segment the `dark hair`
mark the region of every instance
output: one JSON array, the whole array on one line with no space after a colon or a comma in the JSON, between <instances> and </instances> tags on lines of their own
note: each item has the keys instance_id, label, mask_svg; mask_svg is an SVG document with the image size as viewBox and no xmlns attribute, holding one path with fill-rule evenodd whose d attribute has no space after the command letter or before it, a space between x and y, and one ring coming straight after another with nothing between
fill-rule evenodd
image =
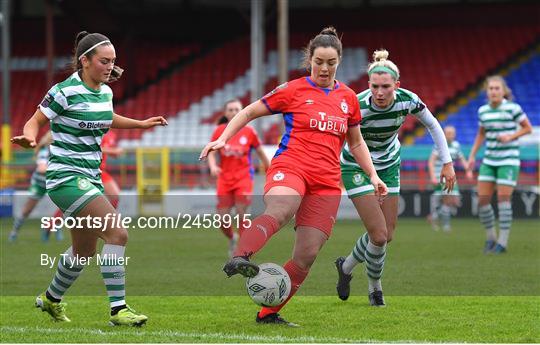
<instances>
[{"instance_id":1,"label":"dark hair","mask_svg":"<svg viewBox=\"0 0 540 345\"><path fill-rule=\"evenodd\" d=\"M304 50L304 57L303 66L309 70L311 66L310 63L311 59L316 48L323 47L330 47L334 48L337 52L339 58L341 61L342 53L342 44L340 39L335 28L331 26L325 28L316 36L312 39Z\"/></svg>"},{"instance_id":2,"label":"dark hair","mask_svg":"<svg viewBox=\"0 0 540 345\"><path fill-rule=\"evenodd\" d=\"M89 33L86 31L82 31L77 34L75 40L73 54L72 67L73 71L77 71L82 69L82 65L80 61L81 56L85 55L89 60L96 52L96 47L85 54L84 53L89 49L100 42L109 41L102 44L103 45L112 45L109 39L105 35L98 33ZM118 66L114 66L113 70L109 79L109 83L118 80L121 76L124 70Z\"/></svg>"},{"instance_id":3,"label":"dark hair","mask_svg":"<svg viewBox=\"0 0 540 345\"><path fill-rule=\"evenodd\" d=\"M227 107L230 103L234 103L237 102L241 104L242 106L242 102L237 98L233 98L235 99L230 99L224 103L223 110L225 111ZM229 121L225 115L221 116L223 117L220 117L217 123L217 125L220 125L228 122Z\"/></svg>"}]
</instances>

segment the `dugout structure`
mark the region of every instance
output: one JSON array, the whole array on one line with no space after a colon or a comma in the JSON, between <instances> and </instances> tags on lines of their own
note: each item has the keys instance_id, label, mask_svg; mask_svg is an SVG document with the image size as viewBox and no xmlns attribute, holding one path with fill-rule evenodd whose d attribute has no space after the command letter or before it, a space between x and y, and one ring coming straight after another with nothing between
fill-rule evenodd
<instances>
[{"instance_id":1,"label":"dugout structure","mask_svg":"<svg viewBox=\"0 0 540 345\"><path fill-rule=\"evenodd\" d=\"M160 215L164 214L164 195L169 189L169 171L170 155L169 148L162 147L160 148L137 148L136 153L136 165L138 204L139 215L143 216L154 215Z\"/></svg>"}]
</instances>

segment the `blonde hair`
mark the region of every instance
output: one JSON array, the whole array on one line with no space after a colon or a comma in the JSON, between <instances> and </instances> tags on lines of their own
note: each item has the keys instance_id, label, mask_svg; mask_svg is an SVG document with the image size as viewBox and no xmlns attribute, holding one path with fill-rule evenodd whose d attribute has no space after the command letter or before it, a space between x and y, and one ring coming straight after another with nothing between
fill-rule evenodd
<instances>
[{"instance_id":1,"label":"blonde hair","mask_svg":"<svg viewBox=\"0 0 540 345\"><path fill-rule=\"evenodd\" d=\"M512 90L511 90L503 77L499 75L495 75L487 77L484 85L484 89L487 91L488 86L490 82L495 81L497 81L501 83L503 88L504 93L503 97L508 100L512 100L513 99L513 95Z\"/></svg>"},{"instance_id":2,"label":"blonde hair","mask_svg":"<svg viewBox=\"0 0 540 345\"><path fill-rule=\"evenodd\" d=\"M369 76L372 73L388 73L392 76L395 81L399 81L400 74L399 70L396 64L390 60L388 60L389 53L386 49L376 50L373 54L373 61L368 67L367 72ZM386 72L385 69L389 69Z\"/></svg>"}]
</instances>

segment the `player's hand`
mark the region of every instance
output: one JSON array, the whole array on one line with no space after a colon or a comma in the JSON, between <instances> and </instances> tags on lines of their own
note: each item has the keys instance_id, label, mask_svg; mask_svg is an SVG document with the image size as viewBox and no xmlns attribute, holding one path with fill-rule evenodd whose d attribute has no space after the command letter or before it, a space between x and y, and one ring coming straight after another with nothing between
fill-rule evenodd
<instances>
[{"instance_id":1,"label":"player's hand","mask_svg":"<svg viewBox=\"0 0 540 345\"><path fill-rule=\"evenodd\" d=\"M211 166L210 168L210 172L212 177L217 177L221 174L222 170L219 166Z\"/></svg>"},{"instance_id":2,"label":"player's hand","mask_svg":"<svg viewBox=\"0 0 540 345\"><path fill-rule=\"evenodd\" d=\"M466 178L470 180L474 179L473 178L473 171L469 169L467 170L466 171Z\"/></svg>"},{"instance_id":3,"label":"player's hand","mask_svg":"<svg viewBox=\"0 0 540 345\"><path fill-rule=\"evenodd\" d=\"M456 175L453 166L452 162L451 162L444 164L442 169L441 172L440 179L440 183L445 185L443 189L444 191L451 192L453 189L454 185L456 181Z\"/></svg>"},{"instance_id":4,"label":"player's hand","mask_svg":"<svg viewBox=\"0 0 540 345\"><path fill-rule=\"evenodd\" d=\"M506 135L501 135L497 137L497 140L502 143L506 143L512 141L513 139L511 134L504 134Z\"/></svg>"},{"instance_id":5,"label":"player's hand","mask_svg":"<svg viewBox=\"0 0 540 345\"><path fill-rule=\"evenodd\" d=\"M155 116L157 117L152 117L145 120L141 121L141 128L146 129L161 125L161 126L165 126L169 124L163 116Z\"/></svg>"},{"instance_id":6,"label":"player's hand","mask_svg":"<svg viewBox=\"0 0 540 345\"><path fill-rule=\"evenodd\" d=\"M23 135L19 136L17 136L10 139L10 141L14 144L20 145L21 146L25 148L32 148L36 147L36 142L35 138L28 137Z\"/></svg>"},{"instance_id":7,"label":"player's hand","mask_svg":"<svg viewBox=\"0 0 540 345\"><path fill-rule=\"evenodd\" d=\"M371 183L374 187L375 188L374 192L377 197L378 197L381 202L388 193L388 189L385 183L381 180L377 174L376 174L369 179Z\"/></svg>"},{"instance_id":8,"label":"player's hand","mask_svg":"<svg viewBox=\"0 0 540 345\"><path fill-rule=\"evenodd\" d=\"M436 176L432 176L431 175L430 180L433 185L435 185L439 182L438 181Z\"/></svg>"},{"instance_id":9,"label":"player's hand","mask_svg":"<svg viewBox=\"0 0 540 345\"><path fill-rule=\"evenodd\" d=\"M207 158L208 153L212 151L216 151L224 147L226 143L225 142L224 140L218 139L218 140L210 142L205 146L200 155L199 160L203 160Z\"/></svg>"}]
</instances>

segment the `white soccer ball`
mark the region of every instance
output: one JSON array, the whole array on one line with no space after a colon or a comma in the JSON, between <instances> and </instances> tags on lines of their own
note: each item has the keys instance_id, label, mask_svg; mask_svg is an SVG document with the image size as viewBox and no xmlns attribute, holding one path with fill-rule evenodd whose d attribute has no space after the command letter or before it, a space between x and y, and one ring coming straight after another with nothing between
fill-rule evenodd
<instances>
[{"instance_id":1,"label":"white soccer ball","mask_svg":"<svg viewBox=\"0 0 540 345\"><path fill-rule=\"evenodd\" d=\"M273 263L264 263L259 265L259 273L254 277L247 279L246 284L247 291L252 300L258 305L266 307L272 307L277 306L284 302L289 296L291 289L291 281L289 276L283 267Z\"/></svg>"}]
</instances>

